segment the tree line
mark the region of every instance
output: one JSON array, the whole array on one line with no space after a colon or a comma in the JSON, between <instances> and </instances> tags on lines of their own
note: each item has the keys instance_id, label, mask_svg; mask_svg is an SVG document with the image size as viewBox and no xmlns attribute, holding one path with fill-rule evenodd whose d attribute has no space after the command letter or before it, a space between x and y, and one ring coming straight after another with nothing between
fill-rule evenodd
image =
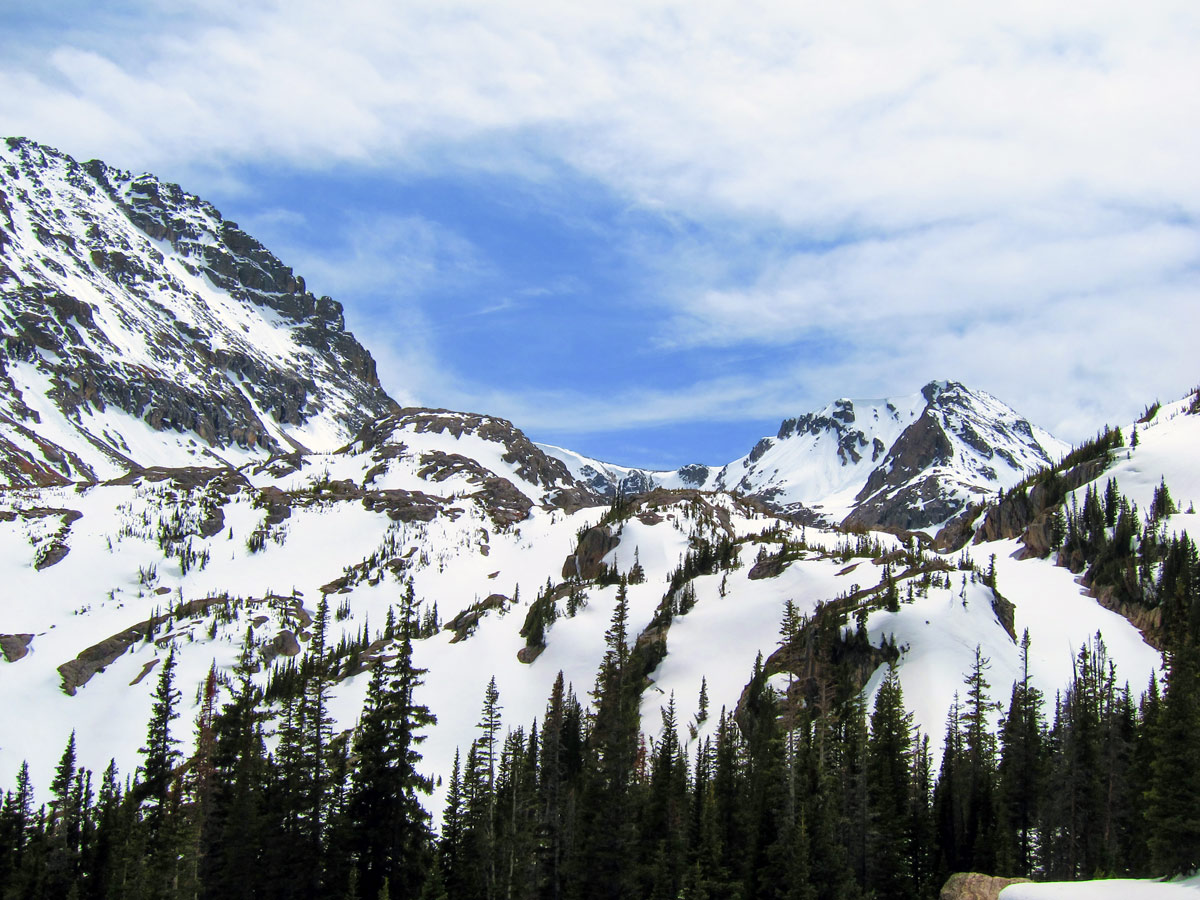
<instances>
[{"instance_id":1,"label":"tree line","mask_svg":"<svg viewBox=\"0 0 1200 900\"><path fill-rule=\"evenodd\" d=\"M541 720L502 732L502 699L493 679L484 694L477 738L456 758L437 832L420 798L433 787L420 771L422 731L436 720L419 699L422 671L413 666L412 641L419 628L410 596L392 623L392 650L374 661L365 706L353 731L335 735L328 710L333 651L325 645L329 609L322 601L313 624L308 665L297 667L288 692L269 706L246 664L221 705L215 671L204 684L193 755L184 760L173 732L179 701L173 653L162 663L139 769L123 782L111 763L98 780L79 763L73 734L57 767L46 803L36 808L26 766L0 808L0 897L8 898L416 898L462 900L717 900L934 897L950 872L970 870L1053 879L1177 874L1200 866L1200 639L1186 627L1166 652L1165 678L1136 696L1119 678L1099 636L1079 650L1070 683L1049 704L1028 678L1028 635L1022 644L1023 676L1013 685L995 732L988 660L979 651L948 716L936 773L930 737L915 730L895 669L889 668L870 709L861 694L820 716L812 708L784 711L758 660L737 710L722 710L705 730L706 695L694 722L679 722L673 696L663 710L660 734L643 736L639 714L642 680L632 656L624 585L605 636L605 653L585 704L559 674ZM1180 609L1196 604L1200 570L1193 548L1166 576ZM680 730L705 734L688 742Z\"/></svg>"}]
</instances>

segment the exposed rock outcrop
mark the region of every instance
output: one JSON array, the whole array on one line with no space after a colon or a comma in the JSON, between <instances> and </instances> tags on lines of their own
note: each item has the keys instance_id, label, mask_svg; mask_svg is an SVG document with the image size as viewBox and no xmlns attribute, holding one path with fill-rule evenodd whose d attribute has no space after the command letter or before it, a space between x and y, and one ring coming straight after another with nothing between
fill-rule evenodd
<instances>
[{"instance_id":1,"label":"exposed rock outcrop","mask_svg":"<svg viewBox=\"0 0 1200 900\"><path fill-rule=\"evenodd\" d=\"M15 662L23 658L27 655L34 636L33 634L0 634L0 651L7 662Z\"/></svg>"},{"instance_id":2,"label":"exposed rock outcrop","mask_svg":"<svg viewBox=\"0 0 1200 900\"><path fill-rule=\"evenodd\" d=\"M575 578L586 581L594 579L598 576L603 558L618 545L619 541L610 527L601 525L588 529L581 535L574 553L566 558L562 571L562 578L567 579Z\"/></svg>"},{"instance_id":3,"label":"exposed rock outcrop","mask_svg":"<svg viewBox=\"0 0 1200 900\"><path fill-rule=\"evenodd\" d=\"M160 614L138 623L83 650L73 659L59 666L58 670L62 679L62 691L72 696L96 674L117 659L139 640L144 640L149 632L179 616L189 616L203 613L211 607L228 603L228 597L199 599L185 603L171 612Z\"/></svg>"}]
</instances>

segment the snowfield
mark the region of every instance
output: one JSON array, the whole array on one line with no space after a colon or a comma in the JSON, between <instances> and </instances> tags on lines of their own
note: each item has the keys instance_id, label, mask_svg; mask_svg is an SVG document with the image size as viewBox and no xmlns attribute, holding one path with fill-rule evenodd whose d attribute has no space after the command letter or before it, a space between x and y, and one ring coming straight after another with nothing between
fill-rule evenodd
<instances>
[{"instance_id":1,"label":"snowfield","mask_svg":"<svg viewBox=\"0 0 1200 900\"><path fill-rule=\"evenodd\" d=\"M1200 875L1189 878L1171 881L1140 879L1117 879L1071 882L1058 882L1012 885L1001 891L1000 900L1144 900L1184 900L1200 896Z\"/></svg>"}]
</instances>

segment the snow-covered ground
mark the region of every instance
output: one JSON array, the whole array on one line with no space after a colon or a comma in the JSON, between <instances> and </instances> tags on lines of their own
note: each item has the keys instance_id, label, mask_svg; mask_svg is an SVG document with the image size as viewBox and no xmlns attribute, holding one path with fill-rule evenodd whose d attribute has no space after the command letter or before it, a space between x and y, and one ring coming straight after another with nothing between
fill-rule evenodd
<instances>
[{"instance_id":1,"label":"snow-covered ground","mask_svg":"<svg viewBox=\"0 0 1200 900\"><path fill-rule=\"evenodd\" d=\"M1142 879L1116 879L1070 882L1053 882L1012 885L1001 891L1000 900L1161 900L1195 900L1200 894L1200 874L1189 878L1169 881Z\"/></svg>"}]
</instances>

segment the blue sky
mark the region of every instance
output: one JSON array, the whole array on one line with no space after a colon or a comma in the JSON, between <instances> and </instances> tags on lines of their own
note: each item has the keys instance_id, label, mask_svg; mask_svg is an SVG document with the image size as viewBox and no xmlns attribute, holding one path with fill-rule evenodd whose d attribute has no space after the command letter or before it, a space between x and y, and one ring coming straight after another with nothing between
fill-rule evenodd
<instances>
[{"instance_id":1,"label":"blue sky","mask_svg":"<svg viewBox=\"0 0 1200 900\"><path fill-rule=\"evenodd\" d=\"M486 3L190 3L40 4L10 0L0 11L0 130L175 181L210 200L306 277L310 288L343 301L350 325L376 356L385 385L402 401L490 412L511 418L534 437L617 462L658 466L734 459L780 421L837 398L913 393L932 378L954 378L987 390L1069 441L1138 413L1149 400L1175 398L1200 381L1197 273L1200 256L1200 11L1193 2L1099 3L1075 11L1019 1L994 8L876 2L832 8L827 4L616 2L592 9L514 0Z\"/></svg>"}]
</instances>

